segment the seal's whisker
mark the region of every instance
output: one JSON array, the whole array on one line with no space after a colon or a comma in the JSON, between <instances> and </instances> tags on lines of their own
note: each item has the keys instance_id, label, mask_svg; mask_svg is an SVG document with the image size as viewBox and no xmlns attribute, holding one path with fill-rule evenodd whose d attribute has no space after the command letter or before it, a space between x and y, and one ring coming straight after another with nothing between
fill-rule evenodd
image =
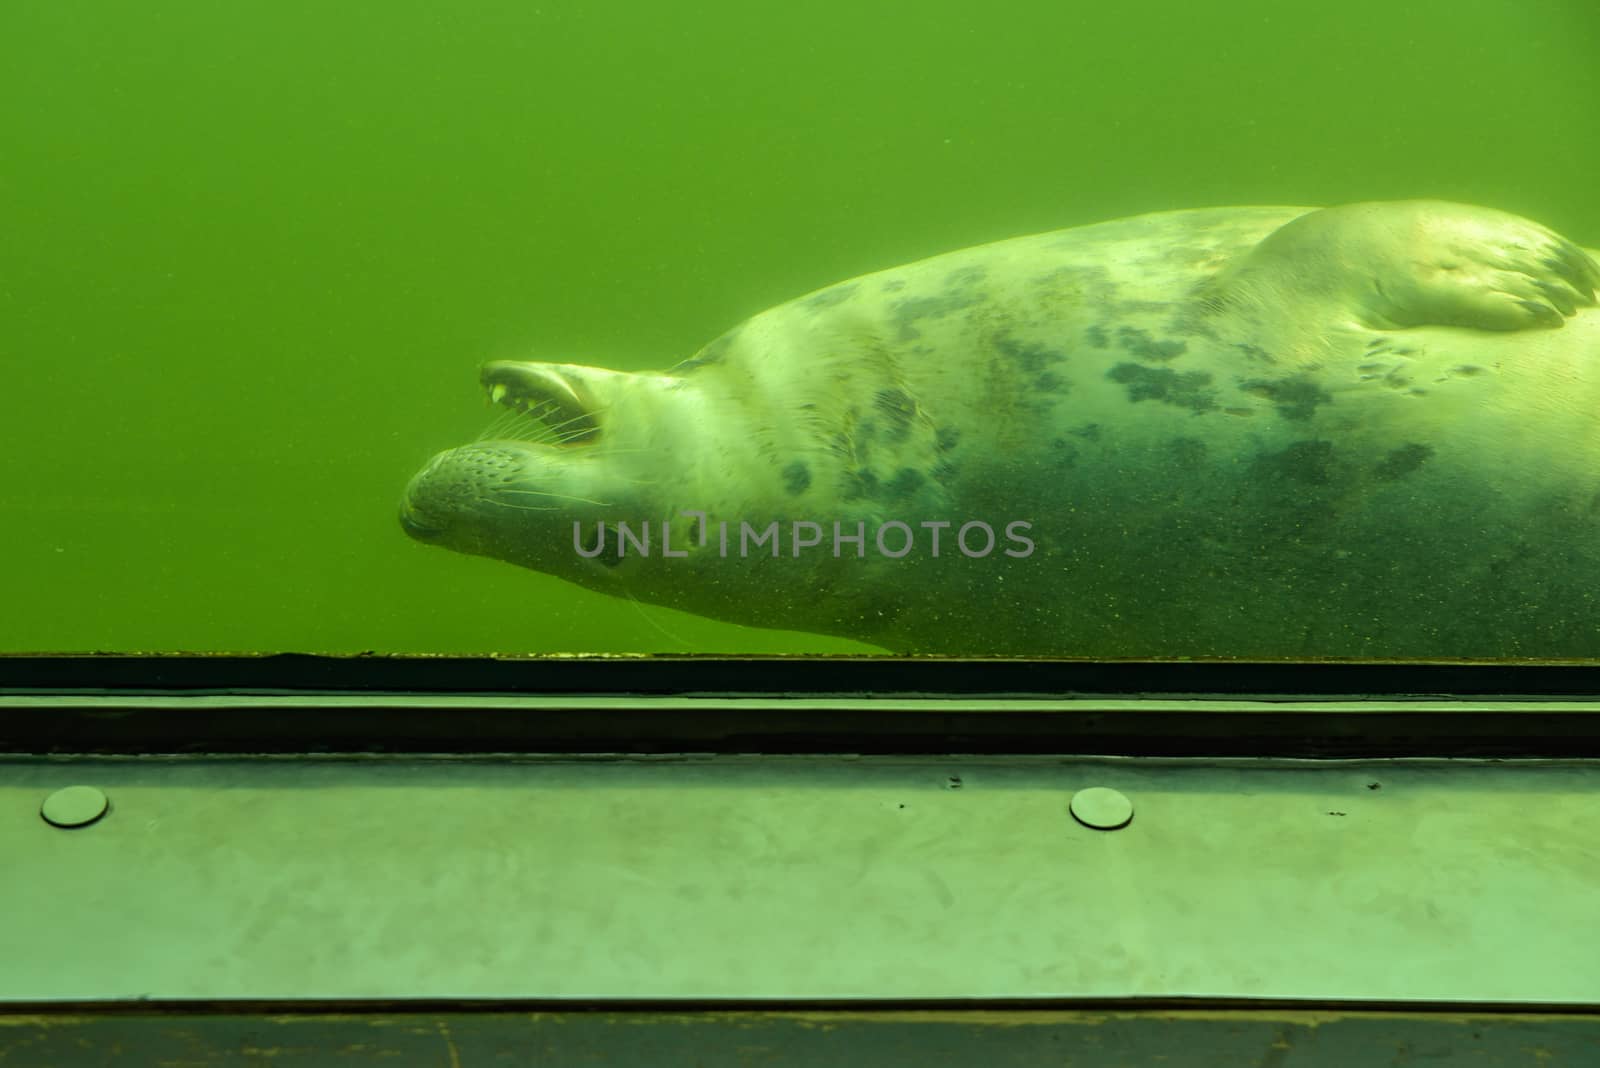
<instances>
[{"instance_id":1,"label":"seal's whisker","mask_svg":"<svg viewBox=\"0 0 1600 1068\"><path fill-rule=\"evenodd\" d=\"M553 436L562 444L578 438L593 435L598 429L593 423L594 416L610 409L598 408L591 411L585 411L560 422L545 424ZM588 423L589 425L573 430L566 429L577 423Z\"/></svg>"},{"instance_id":2,"label":"seal's whisker","mask_svg":"<svg viewBox=\"0 0 1600 1068\"><path fill-rule=\"evenodd\" d=\"M622 591L630 602L632 602L641 617L655 629L671 641L687 649L694 649L694 644L681 636L672 633L660 624L646 612L642 603L632 593L624 587Z\"/></svg>"},{"instance_id":3,"label":"seal's whisker","mask_svg":"<svg viewBox=\"0 0 1600 1068\"><path fill-rule=\"evenodd\" d=\"M513 409L503 411L490 423L479 440L491 436L501 436L515 427L528 421L530 413Z\"/></svg>"},{"instance_id":4,"label":"seal's whisker","mask_svg":"<svg viewBox=\"0 0 1600 1068\"><path fill-rule=\"evenodd\" d=\"M661 484L659 479L648 479L633 477L625 477L617 476L615 480L631 486L653 486Z\"/></svg>"},{"instance_id":5,"label":"seal's whisker","mask_svg":"<svg viewBox=\"0 0 1600 1068\"><path fill-rule=\"evenodd\" d=\"M474 440L480 442L492 436L506 423L507 419L505 413L501 413L494 418Z\"/></svg>"},{"instance_id":6,"label":"seal's whisker","mask_svg":"<svg viewBox=\"0 0 1600 1068\"><path fill-rule=\"evenodd\" d=\"M527 408L505 408L477 439L481 441L493 437L507 437L536 444L550 444L555 434L546 418L559 408L555 400L547 400Z\"/></svg>"},{"instance_id":7,"label":"seal's whisker","mask_svg":"<svg viewBox=\"0 0 1600 1068\"><path fill-rule=\"evenodd\" d=\"M615 456L625 456L656 453L661 450L648 448L634 448L622 449L609 446L597 447L597 453L607 458Z\"/></svg>"},{"instance_id":8,"label":"seal's whisker","mask_svg":"<svg viewBox=\"0 0 1600 1068\"><path fill-rule=\"evenodd\" d=\"M538 445L560 446L593 435L596 430L592 423L592 416L608 409L602 408L580 413L563 420L552 422L550 417L561 410L559 403L552 398L525 408L510 408L502 413L478 436L477 441L493 438L508 438ZM574 426L583 422L590 425Z\"/></svg>"},{"instance_id":9,"label":"seal's whisker","mask_svg":"<svg viewBox=\"0 0 1600 1068\"><path fill-rule=\"evenodd\" d=\"M539 505L479 497L475 501L487 508L503 509L515 511L550 512L561 512L566 504ZM575 502L605 507L609 506L605 502L591 501L585 499L552 494L547 496L562 502Z\"/></svg>"},{"instance_id":10,"label":"seal's whisker","mask_svg":"<svg viewBox=\"0 0 1600 1068\"><path fill-rule=\"evenodd\" d=\"M570 495L512 488L502 488L496 492L502 495L532 496L570 502L582 503L602 507L609 507L613 503Z\"/></svg>"},{"instance_id":11,"label":"seal's whisker","mask_svg":"<svg viewBox=\"0 0 1600 1068\"><path fill-rule=\"evenodd\" d=\"M547 416L558 409L558 403L552 399L548 399L531 407L520 409L513 409L520 414L530 419L535 420L543 424Z\"/></svg>"},{"instance_id":12,"label":"seal's whisker","mask_svg":"<svg viewBox=\"0 0 1600 1068\"><path fill-rule=\"evenodd\" d=\"M512 432L517 420L511 419L498 420L486 428L476 440L480 441L503 438L514 435Z\"/></svg>"}]
</instances>

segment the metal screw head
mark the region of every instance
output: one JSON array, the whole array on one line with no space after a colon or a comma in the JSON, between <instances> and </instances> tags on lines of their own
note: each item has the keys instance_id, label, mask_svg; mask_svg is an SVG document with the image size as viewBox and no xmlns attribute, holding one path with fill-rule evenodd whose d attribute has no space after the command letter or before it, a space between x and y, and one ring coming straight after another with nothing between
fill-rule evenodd
<instances>
[{"instance_id":1,"label":"metal screw head","mask_svg":"<svg viewBox=\"0 0 1600 1068\"><path fill-rule=\"evenodd\" d=\"M1115 830L1127 825L1131 821L1133 814L1133 803L1122 793L1114 789L1103 787L1092 787L1075 792L1070 803L1070 812L1079 822L1090 828L1104 830Z\"/></svg>"},{"instance_id":2,"label":"metal screw head","mask_svg":"<svg viewBox=\"0 0 1600 1068\"><path fill-rule=\"evenodd\" d=\"M60 828L74 828L87 826L97 821L106 813L109 803L105 794L92 786L78 785L64 788L51 793L44 801L41 807L41 816L49 823Z\"/></svg>"}]
</instances>

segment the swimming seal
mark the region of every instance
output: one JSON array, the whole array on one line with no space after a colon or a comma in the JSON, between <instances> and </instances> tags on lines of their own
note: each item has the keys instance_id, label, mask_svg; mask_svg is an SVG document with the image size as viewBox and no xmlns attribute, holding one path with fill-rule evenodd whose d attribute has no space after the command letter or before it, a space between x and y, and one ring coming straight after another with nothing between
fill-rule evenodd
<instances>
[{"instance_id":1,"label":"swimming seal","mask_svg":"<svg viewBox=\"0 0 1600 1068\"><path fill-rule=\"evenodd\" d=\"M1600 276L1594 256L1545 228L1498 210L1412 200L1318 209L1257 207L1163 213L999 242L852 279L758 314L664 373L629 374L569 363L490 363L481 382L507 413L493 436L434 457L408 486L400 520L413 538L489 556L597 588L738 623L842 635L901 652L1108 657L1589 657L1600 655Z\"/></svg>"}]
</instances>

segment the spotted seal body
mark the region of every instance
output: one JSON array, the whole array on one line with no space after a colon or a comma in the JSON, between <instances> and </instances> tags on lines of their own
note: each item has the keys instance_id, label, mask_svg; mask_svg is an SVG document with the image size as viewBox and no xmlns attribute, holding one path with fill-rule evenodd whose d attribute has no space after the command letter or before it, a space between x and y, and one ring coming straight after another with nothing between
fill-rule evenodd
<instances>
[{"instance_id":1,"label":"spotted seal body","mask_svg":"<svg viewBox=\"0 0 1600 1068\"><path fill-rule=\"evenodd\" d=\"M530 415L497 437L436 456L409 485L401 520L413 537L736 623L846 635L898 651L1088 656L1385 657L1600 656L1600 319L1595 258L1544 228L1499 211L1428 201L1323 208L1245 208L1166 213L1000 242L849 280L757 315L664 374L626 374L572 364L497 363L482 372L493 397Z\"/></svg>"}]
</instances>

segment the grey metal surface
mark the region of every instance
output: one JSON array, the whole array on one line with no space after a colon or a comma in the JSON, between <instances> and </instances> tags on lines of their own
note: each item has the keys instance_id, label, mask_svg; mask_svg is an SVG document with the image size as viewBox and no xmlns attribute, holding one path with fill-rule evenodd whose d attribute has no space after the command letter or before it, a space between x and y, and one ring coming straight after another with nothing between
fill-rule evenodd
<instances>
[{"instance_id":1,"label":"grey metal surface","mask_svg":"<svg viewBox=\"0 0 1600 1068\"><path fill-rule=\"evenodd\" d=\"M749 758L617 759L15 758L0 763L0 998L860 998L1214 996L1599 1003L1600 766L1573 763L1167 761L1114 759ZM42 799L74 783L104 790L111 808L95 825L63 831L40 818ZM1068 814L1069 798L1087 786L1118 789L1137 807L1137 819L1113 833L1085 828Z\"/></svg>"},{"instance_id":2,"label":"grey metal surface","mask_svg":"<svg viewBox=\"0 0 1600 1068\"><path fill-rule=\"evenodd\" d=\"M791 1012L373 1013L362 1015L212 1014L0 1016L0 1061L36 1068L126 1068L131 1065L179 1068L318 1068L365 1065L412 1068L608 1065L624 1068L1137 1068L1371 1068L1413 1065L1483 1068L1591 1068L1600 1061L1600 1018L1592 1016L1298 1012L1287 1010L1220 1012Z\"/></svg>"}]
</instances>

